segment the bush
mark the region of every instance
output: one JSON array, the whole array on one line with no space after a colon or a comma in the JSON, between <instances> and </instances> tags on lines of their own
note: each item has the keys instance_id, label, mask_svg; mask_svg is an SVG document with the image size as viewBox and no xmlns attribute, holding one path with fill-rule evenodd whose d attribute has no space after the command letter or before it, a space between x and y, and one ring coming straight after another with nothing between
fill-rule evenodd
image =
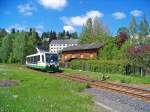
<instances>
[{"instance_id":1,"label":"bush","mask_svg":"<svg viewBox=\"0 0 150 112\"><path fill-rule=\"evenodd\" d=\"M68 66L69 67L73 69L77 69L82 70L95 72L110 73L124 73L125 67L125 62L124 62L120 60L109 60L111 61L105 60L75 60L77 61L67 62Z\"/></svg>"}]
</instances>

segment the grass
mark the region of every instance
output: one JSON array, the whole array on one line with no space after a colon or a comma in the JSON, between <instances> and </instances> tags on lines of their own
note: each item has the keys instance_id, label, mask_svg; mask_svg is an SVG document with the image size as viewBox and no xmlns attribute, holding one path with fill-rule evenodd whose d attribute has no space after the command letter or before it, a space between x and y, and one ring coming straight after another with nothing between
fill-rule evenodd
<instances>
[{"instance_id":1,"label":"grass","mask_svg":"<svg viewBox=\"0 0 150 112\"><path fill-rule=\"evenodd\" d=\"M47 73L39 72L28 69L26 67L19 65L12 65L0 64L0 80L9 79L15 80L19 81L19 84L15 86L5 87L0 87L0 112L97 112L95 111L100 112L100 108L96 108L93 104L91 100L91 96L87 95L86 93L80 92L87 85L77 83L75 82L69 81L62 79L56 78L51 76Z\"/></svg>"},{"instance_id":2,"label":"grass","mask_svg":"<svg viewBox=\"0 0 150 112\"><path fill-rule=\"evenodd\" d=\"M150 76L143 76L143 77L131 75L127 76L122 74L104 74L107 75L110 77L107 81L110 82L116 82L123 83L138 84L150 84ZM63 68L64 72L67 73L75 74L79 74L87 76L91 78L100 80L101 76L102 78L102 73L94 72L87 71L77 70L73 70L69 68Z\"/></svg>"}]
</instances>

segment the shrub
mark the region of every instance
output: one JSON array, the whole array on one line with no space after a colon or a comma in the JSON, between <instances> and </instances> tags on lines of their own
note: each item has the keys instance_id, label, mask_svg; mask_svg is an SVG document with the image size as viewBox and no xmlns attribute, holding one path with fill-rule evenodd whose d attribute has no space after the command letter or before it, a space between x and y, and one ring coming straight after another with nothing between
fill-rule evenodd
<instances>
[{"instance_id":1,"label":"shrub","mask_svg":"<svg viewBox=\"0 0 150 112\"><path fill-rule=\"evenodd\" d=\"M130 60L131 60L132 64L145 67L150 68L150 45L145 45L143 46L135 46L128 49L127 50L127 55Z\"/></svg>"},{"instance_id":2,"label":"shrub","mask_svg":"<svg viewBox=\"0 0 150 112\"><path fill-rule=\"evenodd\" d=\"M74 69L78 69L88 71L96 72L109 73L124 73L125 66L125 62L120 60L109 60L111 61L105 60L75 60L77 61L67 62L67 64L68 64L70 68Z\"/></svg>"}]
</instances>

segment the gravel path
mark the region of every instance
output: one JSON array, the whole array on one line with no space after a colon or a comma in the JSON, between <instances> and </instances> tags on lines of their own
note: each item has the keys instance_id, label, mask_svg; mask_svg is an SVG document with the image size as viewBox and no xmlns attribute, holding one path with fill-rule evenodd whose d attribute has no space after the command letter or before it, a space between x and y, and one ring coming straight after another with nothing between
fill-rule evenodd
<instances>
[{"instance_id":1,"label":"gravel path","mask_svg":"<svg viewBox=\"0 0 150 112\"><path fill-rule=\"evenodd\" d=\"M110 111L107 112L150 112L150 103L136 99L132 97L118 93L112 92L107 90L101 89L89 88L84 90L86 91L84 92L87 92L93 95L94 95L93 100L97 105L102 106Z\"/></svg>"}]
</instances>

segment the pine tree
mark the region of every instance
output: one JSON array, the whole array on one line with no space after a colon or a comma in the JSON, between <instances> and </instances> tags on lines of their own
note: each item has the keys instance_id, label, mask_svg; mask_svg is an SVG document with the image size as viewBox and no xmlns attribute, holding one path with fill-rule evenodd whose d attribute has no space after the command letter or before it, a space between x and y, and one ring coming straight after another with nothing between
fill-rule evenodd
<instances>
[{"instance_id":1,"label":"pine tree","mask_svg":"<svg viewBox=\"0 0 150 112\"><path fill-rule=\"evenodd\" d=\"M142 19L140 25L140 31L143 36L145 36L149 34L150 32L150 30L148 22L145 15L142 17Z\"/></svg>"},{"instance_id":2,"label":"pine tree","mask_svg":"<svg viewBox=\"0 0 150 112\"><path fill-rule=\"evenodd\" d=\"M137 33L138 31L138 27L135 16L132 16L132 17L131 21L129 25L129 29L130 35L133 35Z\"/></svg>"}]
</instances>

